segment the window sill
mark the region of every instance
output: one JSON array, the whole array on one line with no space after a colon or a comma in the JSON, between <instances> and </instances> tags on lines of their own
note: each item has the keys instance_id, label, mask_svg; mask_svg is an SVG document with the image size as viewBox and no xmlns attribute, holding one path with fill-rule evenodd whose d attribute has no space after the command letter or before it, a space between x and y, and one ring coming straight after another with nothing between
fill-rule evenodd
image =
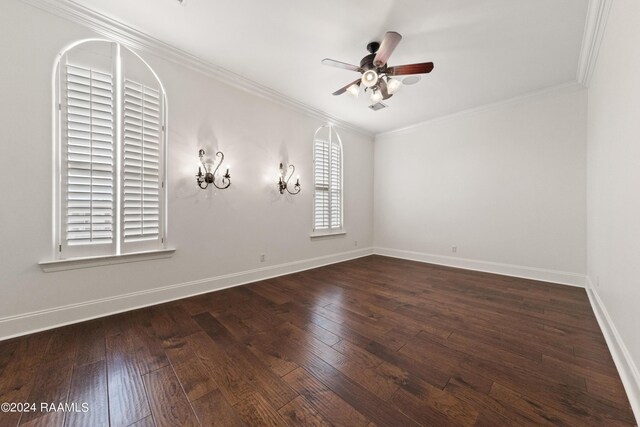
<instances>
[{"instance_id":1,"label":"window sill","mask_svg":"<svg viewBox=\"0 0 640 427\"><path fill-rule=\"evenodd\" d=\"M176 249L163 249L157 250L114 255L65 259L50 261L45 261L39 262L39 265L45 273L77 269L87 268L117 264L167 258L171 257L175 253Z\"/></svg>"},{"instance_id":2,"label":"window sill","mask_svg":"<svg viewBox=\"0 0 640 427\"><path fill-rule=\"evenodd\" d=\"M313 232L309 235L312 240L325 238L338 237L344 236L347 234L345 230L337 230L333 231L325 231Z\"/></svg>"}]
</instances>

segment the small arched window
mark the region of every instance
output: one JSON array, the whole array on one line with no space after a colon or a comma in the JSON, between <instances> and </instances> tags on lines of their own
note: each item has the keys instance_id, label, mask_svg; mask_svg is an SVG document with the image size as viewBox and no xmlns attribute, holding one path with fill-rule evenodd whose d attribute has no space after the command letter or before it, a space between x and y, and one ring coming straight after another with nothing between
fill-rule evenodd
<instances>
[{"instance_id":1,"label":"small arched window","mask_svg":"<svg viewBox=\"0 0 640 427\"><path fill-rule=\"evenodd\" d=\"M328 232L341 231L343 227L343 172L342 145L339 135L331 125L326 125L319 128L316 132L314 138L314 232Z\"/></svg>"},{"instance_id":2,"label":"small arched window","mask_svg":"<svg viewBox=\"0 0 640 427\"><path fill-rule=\"evenodd\" d=\"M90 40L78 43L62 52L58 58L55 77L56 121L56 238L58 258L112 255L162 249L165 243L166 203L165 185L166 129L166 100L162 85L153 70L135 53L115 42L96 40Z\"/></svg>"}]
</instances>

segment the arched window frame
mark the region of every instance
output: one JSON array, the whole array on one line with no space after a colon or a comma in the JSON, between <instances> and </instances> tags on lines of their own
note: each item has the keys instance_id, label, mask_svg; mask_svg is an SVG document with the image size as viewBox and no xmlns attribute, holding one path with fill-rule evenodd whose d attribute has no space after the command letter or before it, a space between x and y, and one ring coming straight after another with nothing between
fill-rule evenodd
<instances>
[{"instance_id":1,"label":"arched window frame","mask_svg":"<svg viewBox=\"0 0 640 427\"><path fill-rule=\"evenodd\" d=\"M159 251L167 248L167 187L166 183L167 159L167 102L165 89L156 73L145 60L136 53L122 44L106 39L85 39L71 44L58 53L55 61L53 76L53 118L54 122L53 143L53 247L54 259L61 260L126 255ZM68 167L66 154L69 146L67 104L67 66L66 61L68 54L79 48L88 49L90 43L104 43L112 47L111 74L113 93L113 109L112 113L113 129L113 187L112 242L105 244L86 244L70 245L67 236L67 215ZM152 81L157 91L158 107L158 128L157 149L158 153L157 188L158 207L157 214L157 232L153 231L153 239L138 238L125 238L125 195L124 191L125 173L124 166L125 140L129 141L133 140L124 134L125 122L131 116L125 117L125 102L133 98L125 96L125 80L126 76L123 72L123 56L127 57L124 63L148 73L147 81ZM144 170L146 166L142 162L140 175L141 187L145 185ZM142 135L140 144L147 145ZM145 223L141 222L139 229L143 229ZM140 200L145 199L142 191ZM141 106L141 112L147 111Z\"/></svg>"},{"instance_id":2,"label":"arched window frame","mask_svg":"<svg viewBox=\"0 0 640 427\"><path fill-rule=\"evenodd\" d=\"M326 124L317 129L314 135L313 150L314 178L313 231L313 235L332 234L344 233L344 174L343 147L341 139L335 128L331 124ZM327 132L327 137L322 139L323 132ZM323 166L326 161L328 166Z\"/></svg>"}]
</instances>

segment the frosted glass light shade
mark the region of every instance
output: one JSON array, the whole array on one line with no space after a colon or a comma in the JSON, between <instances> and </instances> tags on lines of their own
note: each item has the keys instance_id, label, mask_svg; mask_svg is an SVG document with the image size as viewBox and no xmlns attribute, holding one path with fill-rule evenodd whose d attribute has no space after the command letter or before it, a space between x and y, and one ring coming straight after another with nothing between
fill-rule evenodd
<instances>
[{"instance_id":1,"label":"frosted glass light shade","mask_svg":"<svg viewBox=\"0 0 640 427\"><path fill-rule=\"evenodd\" d=\"M400 81L395 79L394 79L389 78L387 82L387 89L389 94L392 94L399 90L402 85Z\"/></svg>"},{"instance_id":2,"label":"frosted glass light shade","mask_svg":"<svg viewBox=\"0 0 640 427\"><path fill-rule=\"evenodd\" d=\"M347 88L347 92L351 95L357 98L359 94L359 87L357 84L353 84Z\"/></svg>"},{"instance_id":3,"label":"frosted glass light shade","mask_svg":"<svg viewBox=\"0 0 640 427\"><path fill-rule=\"evenodd\" d=\"M366 87L372 87L376 85L378 81L379 77L375 70L367 70L363 75L361 80L363 85Z\"/></svg>"}]
</instances>

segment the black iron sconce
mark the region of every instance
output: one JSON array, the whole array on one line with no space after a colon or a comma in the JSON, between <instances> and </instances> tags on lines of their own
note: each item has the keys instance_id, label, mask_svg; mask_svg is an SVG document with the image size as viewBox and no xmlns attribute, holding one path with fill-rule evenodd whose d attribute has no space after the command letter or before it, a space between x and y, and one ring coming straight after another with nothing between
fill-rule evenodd
<instances>
[{"instance_id":1,"label":"black iron sconce","mask_svg":"<svg viewBox=\"0 0 640 427\"><path fill-rule=\"evenodd\" d=\"M279 166L280 172L279 180L277 184L280 194L284 194L285 191L292 195L298 194L301 190L301 186L299 180L299 176L296 180L293 191L289 190L288 185L289 181L295 172L295 165L289 165L291 172L288 178L285 179L286 171L282 162Z\"/></svg>"},{"instance_id":2,"label":"black iron sconce","mask_svg":"<svg viewBox=\"0 0 640 427\"><path fill-rule=\"evenodd\" d=\"M202 166L198 167L198 173L196 176L198 186L202 189L208 188L209 184L213 184L217 189L226 189L231 185L230 178L229 168L227 168L225 173L222 178L221 185L217 185L215 174L222 164L224 160L224 154L219 151L216 153L216 157L220 157L220 160L212 173L209 169L208 169L204 161L205 150L199 149L199 156ZM203 175L202 169L204 169L204 173Z\"/></svg>"}]
</instances>

